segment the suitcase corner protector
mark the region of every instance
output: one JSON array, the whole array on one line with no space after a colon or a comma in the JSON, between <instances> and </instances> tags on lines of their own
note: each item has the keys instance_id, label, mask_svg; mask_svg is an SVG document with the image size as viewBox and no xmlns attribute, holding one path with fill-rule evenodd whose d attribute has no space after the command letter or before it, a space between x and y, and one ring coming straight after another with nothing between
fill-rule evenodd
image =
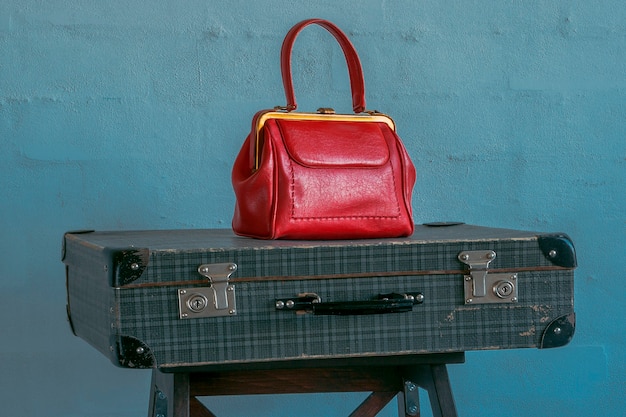
<instances>
[{"instance_id":1,"label":"suitcase corner protector","mask_svg":"<svg viewBox=\"0 0 626 417\"><path fill-rule=\"evenodd\" d=\"M150 250L146 248L137 248L131 247L129 248L111 249L111 258L113 262L113 272L111 275L111 287L117 287L127 285L140 278L148 265L150 254Z\"/></svg>"},{"instance_id":2,"label":"suitcase corner protector","mask_svg":"<svg viewBox=\"0 0 626 417\"><path fill-rule=\"evenodd\" d=\"M572 339L575 332L576 316L574 312L555 318L546 328L542 334L538 348L542 349L560 347L567 345Z\"/></svg>"},{"instance_id":3,"label":"suitcase corner protector","mask_svg":"<svg viewBox=\"0 0 626 417\"><path fill-rule=\"evenodd\" d=\"M539 246L545 257L554 265L555 265L567 268L577 268L577 261L575 249L572 240L568 235L561 233L553 234L539 236L538 239Z\"/></svg>"},{"instance_id":4,"label":"suitcase corner protector","mask_svg":"<svg viewBox=\"0 0 626 417\"><path fill-rule=\"evenodd\" d=\"M156 361L150 347L140 340L132 336L120 335L113 335L110 340L111 360L115 365L124 368L134 368L145 369L155 367Z\"/></svg>"}]
</instances>

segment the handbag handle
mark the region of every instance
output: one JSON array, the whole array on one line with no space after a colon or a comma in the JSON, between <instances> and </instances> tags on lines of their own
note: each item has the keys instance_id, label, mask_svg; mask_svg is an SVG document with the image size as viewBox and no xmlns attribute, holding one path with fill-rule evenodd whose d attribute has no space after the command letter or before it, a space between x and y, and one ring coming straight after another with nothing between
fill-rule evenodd
<instances>
[{"instance_id":1,"label":"handbag handle","mask_svg":"<svg viewBox=\"0 0 626 417\"><path fill-rule=\"evenodd\" d=\"M348 67L352 96L353 109L355 113L362 113L365 109L365 96L364 79L361 64L357 53L353 45L347 36L335 25L327 20L314 18L302 21L293 26L287 34L283 42L281 50L281 70L286 99L287 103L286 110L291 111L297 108L293 86L291 67L291 54L293 45L299 32L307 26L314 24L321 26L333 35L340 45L343 51Z\"/></svg>"}]
</instances>

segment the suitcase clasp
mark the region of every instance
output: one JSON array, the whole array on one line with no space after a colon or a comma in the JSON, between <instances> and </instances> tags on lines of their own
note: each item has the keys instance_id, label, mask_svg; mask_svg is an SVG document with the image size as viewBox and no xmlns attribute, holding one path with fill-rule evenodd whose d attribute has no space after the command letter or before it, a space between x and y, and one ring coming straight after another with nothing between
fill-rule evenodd
<instances>
[{"instance_id":1,"label":"suitcase clasp","mask_svg":"<svg viewBox=\"0 0 626 417\"><path fill-rule=\"evenodd\" d=\"M198 273L207 278L212 286L208 287L178 289L179 307L179 318L184 319L206 317L214 317L236 315L235 286L229 283L229 278L237 269L236 263L221 263L219 264L203 264L198 267Z\"/></svg>"},{"instance_id":2,"label":"suitcase clasp","mask_svg":"<svg viewBox=\"0 0 626 417\"><path fill-rule=\"evenodd\" d=\"M489 264L496 258L496 252L492 250L479 250L477 251L464 251L458 254L458 259L468 266L469 274L464 275L465 300L465 304L506 303L514 303L518 301L517 288L517 274L513 273L488 273Z\"/></svg>"},{"instance_id":3,"label":"suitcase clasp","mask_svg":"<svg viewBox=\"0 0 626 417\"><path fill-rule=\"evenodd\" d=\"M487 251L463 251L458 256L459 260L469 266L470 277L473 283L473 297L486 297L486 280L488 267L492 260L496 258L496 252L489 250Z\"/></svg>"}]
</instances>

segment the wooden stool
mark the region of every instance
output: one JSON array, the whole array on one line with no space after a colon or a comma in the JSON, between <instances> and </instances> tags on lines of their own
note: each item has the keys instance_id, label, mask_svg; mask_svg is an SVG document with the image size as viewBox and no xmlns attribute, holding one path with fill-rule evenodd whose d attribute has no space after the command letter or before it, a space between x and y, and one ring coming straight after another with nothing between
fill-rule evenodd
<instances>
[{"instance_id":1,"label":"wooden stool","mask_svg":"<svg viewBox=\"0 0 626 417\"><path fill-rule=\"evenodd\" d=\"M198 368L178 368L172 371L153 369L148 417L217 417L195 397L204 396L265 394L277 394L373 391L352 413L349 417L374 417L397 395L398 401L399 417L420 417L420 411L418 386L428 391L433 417L457 417L456 410L446 367L450 363L463 363L465 359L464 352L457 353L360 358L352 358L337 360L314 360L279 363L243 365L216 365L206 369Z\"/></svg>"}]
</instances>

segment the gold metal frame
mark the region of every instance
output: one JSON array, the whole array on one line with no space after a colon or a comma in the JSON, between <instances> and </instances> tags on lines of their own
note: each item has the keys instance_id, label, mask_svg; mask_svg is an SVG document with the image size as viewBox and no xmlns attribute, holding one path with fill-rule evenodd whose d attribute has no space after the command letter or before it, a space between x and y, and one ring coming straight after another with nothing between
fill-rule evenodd
<instances>
[{"instance_id":1,"label":"gold metal frame","mask_svg":"<svg viewBox=\"0 0 626 417\"><path fill-rule=\"evenodd\" d=\"M382 113L374 112L370 112L359 114L332 114L288 112L268 110L266 113L259 115L256 123L255 136L255 165L254 169L258 171L260 160L260 156L258 151L260 146L260 134L261 130L267 121L271 119L301 120L306 121L312 121L319 120L337 122L371 122L385 123L395 132L395 122L388 116Z\"/></svg>"}]
</instances>

